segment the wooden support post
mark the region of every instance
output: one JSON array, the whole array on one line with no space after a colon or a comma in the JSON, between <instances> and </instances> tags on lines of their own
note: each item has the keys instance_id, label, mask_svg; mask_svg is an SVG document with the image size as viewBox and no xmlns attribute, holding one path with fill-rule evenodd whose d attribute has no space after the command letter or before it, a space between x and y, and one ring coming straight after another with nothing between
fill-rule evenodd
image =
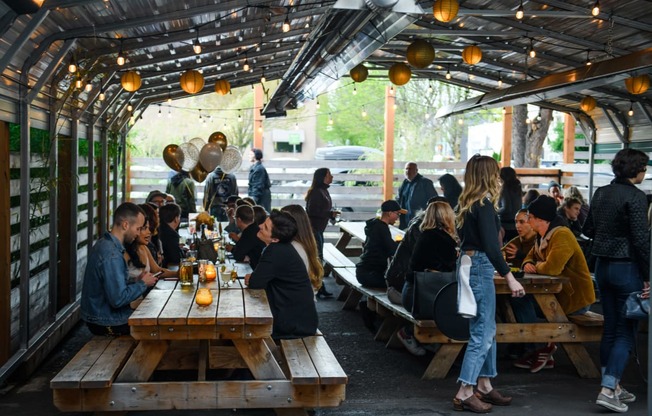
<instances>
[{"instance_id":1,"label":"wooden support post","mask_svg":"<svg viewBox=\"0 0 652 416\"><path fill-rule=\"evenodd\" d=\"M564 119L564 138L563 155L563 159L564 163L574 163L575 132L575 121L573 117L569 114L565 114Z\"/></svg>"},{"instance_id":2,"label":"wooden support post","mask_svg":"<svg viewBox=\"0 0 652 416\"><path fill-rule=\"evenodd\" d=\"M11 290L10 255L10 191L9 134L9 125L5 122L0 120L0 271L0 282L2 282L0 289L0 365L6 363L10 356L11 308L10 296Z\"/></svg>"},{"instance_id":3,"label":"wooden support post","mask_svg":"<svg viewBox=\"0 0 652 416\"><path fill-rule=\"evenodd\" d=\"M261 85L255 85L254 90L254 95L253 118L254 121L253 126L253 147L263 150L263 132L262 127L263 121L263 117L261 113L261 110L263 106L263 90Z\"/></svg>"},{"instance_id":4,"label":"wooden support post","mask_svg":"<svg viewBox=\"0 0 652 416\"><path fill-rule=\"evenodd\" d=\"M394 157L394 138L395 116L394 106L395 102L395 90L391 87L386 87L385 92L385 125L384 138L385 156L383 166L384 171L383 176L383 200L393 199L394 192L393 179Z\"/></svg>"},{"instance_id":5,"label":"wooden support post","mask_svg":"<svg viewBox=\"0 0 652 416\"><path fill-rule=\"evenodd\" d=\"M503 138L502 142L501 163L502 167L507 167L511 166L512 138L512 106L508 107L504 107L503 120Z\"/></svg>"}]
</instances>

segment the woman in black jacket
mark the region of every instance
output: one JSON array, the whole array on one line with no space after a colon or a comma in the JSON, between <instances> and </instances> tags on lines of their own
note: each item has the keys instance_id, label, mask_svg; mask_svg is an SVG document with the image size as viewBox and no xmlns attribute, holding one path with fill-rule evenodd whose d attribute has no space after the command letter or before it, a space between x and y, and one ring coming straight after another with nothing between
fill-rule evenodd
<instances>
[{"instance_id":1,"label":"woman in black jacket","mask_svg":"<svg viewBox=\"0 0 652 416\"><path fill-rule=\"evenodd\" d=\"M515 217L522 205L522 188L521 183L518 179L515 170L510 167L504 167L500 169L500 177L502 184L499 200L499 206L498 213L502 227L504 231L503 242L508 242L518 235L515 225Z\"/></svg>"},{"instance_id":2,"label":"woman in black jacket","mask_svg":"<svg viewBox=\"0 0 652 416\"><path fill-rule=\"evenodd\" d=\"M647 168L648 156L639 150L631 149L623 149L618 152L612 162L612 169L616 178L608 185L600 188L595 192L583 230L584 234L593 239L591 254L597 257L595 276L599 287L604 317L604 330L600 348L600 359L602 370L601 390L595 403L616 412L626 412L628 408L627 403L635 401L636 397L620 387L620 380L632 350L637 322L626 318L623 311L626 298L632 292L643 289L644 296L649 297L650 235L647 220L647 201L645 193L635 186L643 181Z\"/></svg>"}]
</instances>

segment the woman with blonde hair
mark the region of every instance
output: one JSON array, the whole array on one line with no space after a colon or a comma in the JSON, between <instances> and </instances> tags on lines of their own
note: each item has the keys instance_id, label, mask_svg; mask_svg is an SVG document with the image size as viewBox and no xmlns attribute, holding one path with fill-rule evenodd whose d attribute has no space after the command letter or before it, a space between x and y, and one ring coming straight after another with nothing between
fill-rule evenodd
<instances>
[{"instance_id":1,"label":"woman with blonde hair","mask_svg":"<svg viewBox=\"0 0 652 416\"><path fill-rule=\"evenodd\" d=\"M306 267L312 285L315 293L321 288L322 284L323 268L320 260L318 254L317 246L308 215L303 207L299 205L289 205L282 208L281 211L289 213L297 222L298 232L294 238L292 244L301 257Z\"/></svg>"},{"instance_id":2,"label":"woman with blonde hair","mask_svg":"<svg viewBox=\"0 0 652 416\"><path fill-rule=\"evenodd\" d=\"M471 260L469 282L477 307L476 316L470 319L470 336L458 380L461 385L453 401L454 410L468 410L478 413L489 413L493 405L509 405L513 398L504 396L492 387L491 379L497 377L496 358L496 324L495 320L496 300L494 281L494 269L505 278L513 297L523 297L525 292L521 284L516 281L502 255L499 240L500 222L497 213L497 205L500 194L499 167L496 161L488 156L475 155L467 163L464 177L465 187L459 199L457 218L457 225L461 241L461 256L468 256Z\"/></svg>"}]
</instances>

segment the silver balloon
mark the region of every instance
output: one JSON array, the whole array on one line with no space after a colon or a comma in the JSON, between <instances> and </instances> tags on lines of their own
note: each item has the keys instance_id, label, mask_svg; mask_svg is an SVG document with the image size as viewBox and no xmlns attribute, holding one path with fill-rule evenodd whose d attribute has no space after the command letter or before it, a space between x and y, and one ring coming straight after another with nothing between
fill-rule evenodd
<instances>
[{"instance_id":1,"label":"silver balloon","mask_svg":"<svg viewBox=\"0 0 652 416\"><path fill-rule=\"evenodd\" d=\"M242 156L239 151L237 147L233 146L227 146L223 153L222 158L220 165L222 169L225 173L232 173L236 171L241 166L242 162Z\"/></svg>"},{"instance_id":2,"label":"silver balloon","mask_svg":"<svg viewBox=\"0 0 652 416\"><path fill-rule=\"evenodd\" d=\"M179 145L179 149L183 152L184 157L182 167L183 170L188 172L192 171L195 167L199 159L199 149L194 145L188 142Z\"/></svg>"},{"instance_id":3,"label":"silver balloon","mask_svg":"<svg viewBox=\"0 0 652 416\"><path fill-rule=\"evenodd\" d=\"M188 142L196 146L199 151L200 151L207 142L203 139L200 137L196 137L192 139Z\"/></svg>"},{"instance_id":4,"label":"silver balloon","mask_svg":"<svg viewBox=\"0 0 652 416\"><path fill-rule=\"evenodd\" d=\"M223 152L219 144L215 143L206 143L202 148L199 155L199 161L206 171L211 172L220 164L222 160Z\"/></svg>"}]
</instances>

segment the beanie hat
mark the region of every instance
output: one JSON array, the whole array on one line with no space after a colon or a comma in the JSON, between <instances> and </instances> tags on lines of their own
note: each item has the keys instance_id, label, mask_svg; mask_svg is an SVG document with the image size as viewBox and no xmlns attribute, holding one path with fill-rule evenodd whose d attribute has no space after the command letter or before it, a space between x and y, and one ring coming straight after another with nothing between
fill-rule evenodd
<instances>
[{"instance_id":1,"label":"beanie hat","mask_svg":"<svg viewBox=\"0 0 652 416\"><path fill-rule=\"evenodd\" d=\"M529 214L531 214L545 221L552 222L557 215L557 205L554 199L546 195L541 195L528 205L527 209Z\"/></svg>"},{"instance_id":2,"label":"beanie hat","mask_svg":"<svg viewBox=\"0 0 652 416\"><path fill-rule=\"evenodd\" d=\"M384 212L398 212L401 214L407 214L407 210L404 209L400 207L400 206L396 200L388 200L384 202L383 202L381 206L381 211Z\"/></svg>"}]
</instances>

